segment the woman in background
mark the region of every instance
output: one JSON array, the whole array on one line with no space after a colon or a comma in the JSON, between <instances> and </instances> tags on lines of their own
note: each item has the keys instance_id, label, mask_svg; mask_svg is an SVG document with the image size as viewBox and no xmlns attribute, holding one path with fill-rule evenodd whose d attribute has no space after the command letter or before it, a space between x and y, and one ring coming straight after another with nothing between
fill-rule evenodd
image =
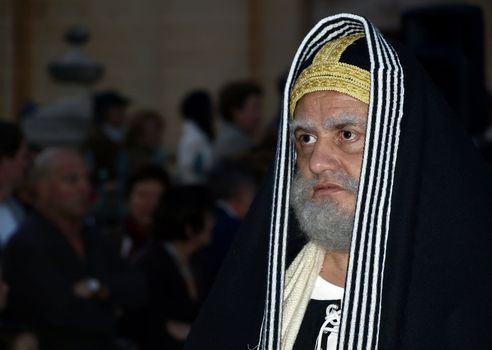
<instances>
[{"instance_id":1,"label":"woman in background","mask_svg":"<svg viewBox=\"0 0 492 350\"><path fill-rule=\"evenodd\" d=\"M181 104L181 113L184 120L181 138L179 141L177 153L177 176L181 183L186 184L201 183L205 182L206 175L212 165L212 144L214 137L214 130L211 98L206 91L197 90L188 94L183 100Z\"/></svg>"},{"instance_id":2,"label":"woman in background","mask_svg":"<svg viewBox=\"0 0 492 350\"><path fill-rule=\"evenodd\" d=\"M163 117L159 112L152 110L142 110L135 113L131 118L125 142L125 147L128 159L128 172L130 176L135 175L139 170L148 165L166 166L167 158L165 151L163 149L163 134L165 130L165 121Z\"/></svg>"},{"instance_id":3,"label":"woman in background","mask_svg":"<svg viewBox=\"0 0 492 350\"><path fill-rule=\"evenodd\" d=\"M160 198L170 188L170 180L166 172L158 166L149 165L143 168L132 177L129 182L127 192L127 207L127 213L123 220L118 241L121 254L124 257L130 257L143 247L151 237L154 226L154 214Z\"/></svg>"},{"instance_id":4,"label":"woman in background","mask_svg":"<svg viewBox=\"0 0 492 350\"><path fill-rule=\"evenodd\" d=\"M175 350L182 349L183 345L203 299L206 293L206 283L203 279L204 274L195 267L204 265L193 263L194 255L209 243L212 229L214 224L213 213L214 208L213 202L204 187L196 185L190 185L172 189L165 195L156 212L154 238L136 258L136 264L143 270L147 277L150 291L149 302L144 313L146 320L140 324L144 332L140 333L144 342L143 349L158 349Z\"/></svg>"}]
</instances>

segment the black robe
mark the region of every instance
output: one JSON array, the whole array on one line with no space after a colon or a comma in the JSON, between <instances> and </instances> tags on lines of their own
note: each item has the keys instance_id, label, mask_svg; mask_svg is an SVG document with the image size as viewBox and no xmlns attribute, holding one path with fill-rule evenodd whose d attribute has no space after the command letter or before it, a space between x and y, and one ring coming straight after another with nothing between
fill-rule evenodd
<instances>
[{"instance_id":1,"label":"black robe","mask_svg":"<svg viewBox=\"0 0 492 350\"><path fill-rule=\"evenodd\" d=\"M491 324L492 260L489 250L492 245L492 177L458 120L410 53L398 45L391 46L370 22L359 16L341 14L324 19L313 28L300 46L292 64L284 93L283 118L281 125L275 166L259 193L188 340L187 350L204 349L280 349L280 331L285 270L304 243L293 216L289 214L289 187L295 168L295 156L288 129L288 100L292 86L303 67L309 65L317 51L328 41L351 34L364 33L370 62L371 90L364 154L342 311L338 349L490 349L492 342Z\"/></svg>"}]
</instances>

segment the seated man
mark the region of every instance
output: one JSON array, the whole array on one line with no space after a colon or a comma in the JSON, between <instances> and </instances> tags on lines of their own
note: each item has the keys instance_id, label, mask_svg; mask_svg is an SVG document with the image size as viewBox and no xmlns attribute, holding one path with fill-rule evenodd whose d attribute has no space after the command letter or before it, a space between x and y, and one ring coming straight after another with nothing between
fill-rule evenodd
<instances>
[{"instance_id":1,"label":"seated man","mask_svg":"<svg viewBox=\"0 0 492 350\"><path fill-rule=\"evenodd\" d=\"M11 288L8 312L11 317L30 327L39 335L40 349L110 349L114 338L116 315L126 306L137 306L144 302L146 287L143 276L122 261L109 243L92 227L84 224L84 218L88 210L90 190L88 173L82 157L74 151L59 149L51 149L41 153L35 161L32 177L36 192L36 210L24 223L8 245L5 256L5 277Z\"/></svg>"},{"instance_id":2,"label":"seated man","mask_svg":"<svg viewBox=\"0 0 492 350\"><path fill-rule=\"evenodd\" d=\"M325 18L309 33L298 50L286 85L283 115L274 171L257 196L205 305L190 334L186 349L233 349L284 350L318 349L489 349L492 342L490 326L492 283L492 260L489 253L492 242L492 184L490 174L456 118L411 55L399 46L392 47L371 23L359 16L344 14Z\"/></svg>"}]
</instances>

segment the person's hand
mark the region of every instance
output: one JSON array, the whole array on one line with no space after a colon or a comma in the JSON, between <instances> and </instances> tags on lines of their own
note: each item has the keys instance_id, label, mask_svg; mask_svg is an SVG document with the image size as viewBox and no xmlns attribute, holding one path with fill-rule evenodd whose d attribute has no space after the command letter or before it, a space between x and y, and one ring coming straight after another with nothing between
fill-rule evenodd
<instances>
[{"instance_id":1,"label":"person's hand","mask_svg":"<svg viewBox=\"0 0 492 350\"><path fill-rule=\"evenodd\" d=\"M87 299L95 298L103 300L109 298L109 292L107 288L101 285L101 284L97 279L91 278L86 278L75 283L73 287L73 292L76 296L80 298Z\"/></svg>"},{"instance_id":2,"label":"person's hand","mask_svg":"<svg viewBox=\"0 0 492 350\"><path fill-rule=\"evenodd\" d=\"M191 329L191 324L173 320L172 320L165 322L165 328L168 333L174 338L177 340L182 342L185 341Z\"/></svg>"},{"instance_id":3,"label":"person's hand","mask_svg":"<svg viewBox=\"0 0 492 350\"><path fill-rule=\"evenodd\" d=\"M17 335L13 338L12 343L9 348L11 350L38 350L39 348L39 343L37 338L33 333L25 332L24 332Z\"/></svg>"},{"instance_id":4,"label":"person's hand","mask_svg":"<svg viewBox=\"0 0 492 350\"><path fill-rule=\"evenodd\" d=\"M91 287L88 282L88 279L84 279L79 281L78 281L74 284L73 289L73 293L78 297L84 299L89 299L93 297L94 291Z\"/></svg>"}]
</instances>

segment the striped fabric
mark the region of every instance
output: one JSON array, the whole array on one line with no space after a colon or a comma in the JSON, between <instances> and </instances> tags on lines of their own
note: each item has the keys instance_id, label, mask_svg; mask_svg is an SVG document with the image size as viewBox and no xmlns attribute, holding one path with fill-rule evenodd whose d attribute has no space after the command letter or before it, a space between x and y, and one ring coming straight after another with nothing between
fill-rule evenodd
<instances>
[{"instance_id":1,"label":"striped fabric","mask_svg":"<svg viewBox=\"0 0 492 350\"><path fill-rule=\"evenodd\" d=\"M274 194L270 228L268 275L266 301L258 349L281 350L280 338L284 276L286 268L286 247L289 216L289 193L295 165L295 153L288 131L290 91L305 61L309 61L326 42L352 34L364 33L367 41L371 66L371 93L365 145L349 262L338 345L338 349L377 349L380 320L386 246L389 231L392 191L398 148L404 96L403 73L396 53L372 24L362 17L342 13L325 19L318 23L304 39L296 54L290 70L284 94L283 115L276 156Z\"/></svg>"}]
</instances>

